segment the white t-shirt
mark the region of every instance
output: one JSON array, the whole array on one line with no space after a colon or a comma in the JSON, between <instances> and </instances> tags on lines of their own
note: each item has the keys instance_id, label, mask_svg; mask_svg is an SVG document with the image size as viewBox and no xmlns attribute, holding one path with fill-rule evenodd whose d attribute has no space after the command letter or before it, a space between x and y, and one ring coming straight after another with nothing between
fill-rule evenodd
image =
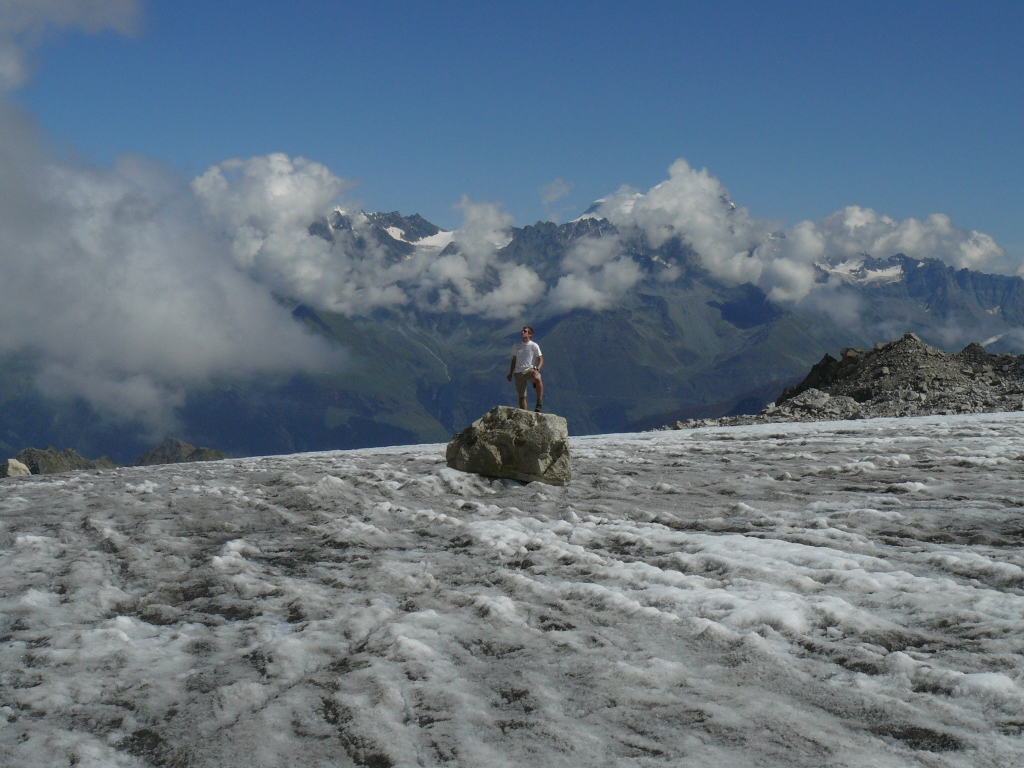
<instances>
[{"instance_id":1,"label":"white t-shirt","mask_svg":"<svg viewBox=\"0 0 1024 768\"><path fill-rule=\"evenodd\" d=\"M542 354L539 346L532 340L526 343L520 342L516 342L513 347L512 354L516 359L514 373L522 373L532 368L536 367Z\"/></svg>"}]
</instances>

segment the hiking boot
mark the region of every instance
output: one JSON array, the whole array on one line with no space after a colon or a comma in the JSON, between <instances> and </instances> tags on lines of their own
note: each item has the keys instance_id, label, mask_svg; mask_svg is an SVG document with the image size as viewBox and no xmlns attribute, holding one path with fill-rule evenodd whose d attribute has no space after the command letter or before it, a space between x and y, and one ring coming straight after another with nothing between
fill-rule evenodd
<instances>
[{"instance_id":1,"label":"hiking boot","mask_svg":"<svg viewBox=\"0 0 1024 768\"><path fill-rule=\"evenodd\" d=\"M534 409L534 412L539 413L543 412L543 407L542 402L538 401Z\"/></svg>"}]
</instances>

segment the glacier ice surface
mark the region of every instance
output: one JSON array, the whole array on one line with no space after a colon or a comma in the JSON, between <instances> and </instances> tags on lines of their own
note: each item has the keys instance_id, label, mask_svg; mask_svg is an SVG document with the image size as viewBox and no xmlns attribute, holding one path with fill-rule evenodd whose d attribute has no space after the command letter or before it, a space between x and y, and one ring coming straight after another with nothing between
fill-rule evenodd
<instances>
[{"instance_id":1,"label":"glacier ice surface","mask_svg":"<svg viewBox=\"0 0 1024 768\"><path fill-rule=\"evenodd\" d=\"M1024 413L720 428L573 438L574 482L565 488L483 479L446 468L441 444L16 478L0 482L0 754L10 765L452 765L645 766L658 765L1003 766L1024 764L1024 520Z\"/></svg>"}]
</instances>

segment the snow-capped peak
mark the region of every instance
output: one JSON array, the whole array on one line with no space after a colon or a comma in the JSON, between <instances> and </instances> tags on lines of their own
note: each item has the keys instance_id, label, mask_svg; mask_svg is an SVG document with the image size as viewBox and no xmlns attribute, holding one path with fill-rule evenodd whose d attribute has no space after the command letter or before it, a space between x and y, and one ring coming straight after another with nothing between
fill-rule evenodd
<instances>
[{"instance_id":1,"label":"snow-capped peak","mask_svg":"<svg viewBox=\"0 0 1024 768\"><path fill-rule=\"evenodd\" d=\"M814 263L816 267L823 272L851 284L883 284L900 282L904 275L902 264L898 263L878 269L873 269L867 266L865 257L857 257L835 264L831 264L826 261Z\"/></svg>"}]
</instances>

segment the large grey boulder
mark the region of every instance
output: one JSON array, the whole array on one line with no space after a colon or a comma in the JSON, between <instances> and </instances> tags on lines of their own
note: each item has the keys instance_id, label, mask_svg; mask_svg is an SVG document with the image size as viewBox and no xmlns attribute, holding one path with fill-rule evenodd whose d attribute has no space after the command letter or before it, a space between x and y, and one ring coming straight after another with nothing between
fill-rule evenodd
<instances>
[{"instance_id":1,"label":"large grey boulder","mask_svg":"<svg viewBox=\"0 0 1024 768\"><path fill-rule=\"evenodd\" d=\"M571 479L571 472L567 422L564 418L550 414L542 414L511 407L497 406L453 438L447 447L446 458L449 467L490 477L509 478L526 482L537 481L553 485L568 485Z\"/></svg>"},{"instance_id":2,"label":"large grey boulder","mask_svg":"<svg viewBox=\"0 0 1024 768\"><path fill-rule=\"evenodd\" d=\"M29 467L14 458L10 458L5 461L0 461L0 477L29 476L31 473Z\"/></svg>"}]
</instances>

